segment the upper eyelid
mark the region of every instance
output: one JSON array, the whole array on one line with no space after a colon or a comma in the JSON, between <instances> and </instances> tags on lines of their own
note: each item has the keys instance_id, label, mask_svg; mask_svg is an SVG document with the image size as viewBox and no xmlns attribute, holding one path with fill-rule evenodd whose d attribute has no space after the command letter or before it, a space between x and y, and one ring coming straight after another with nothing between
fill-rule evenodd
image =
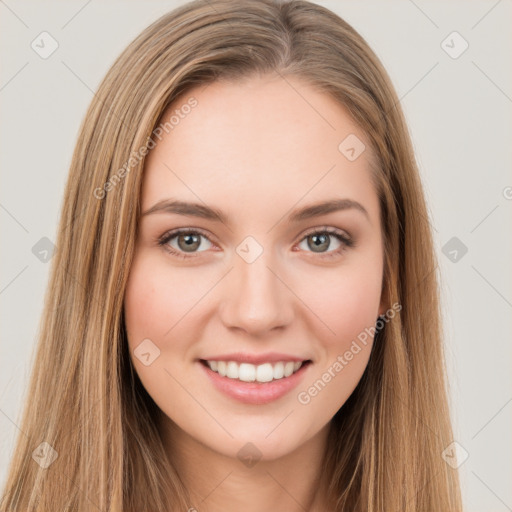
<instances>
[{"instance_id":1,"label":"upper eyelid","mask_svg":"<svg viewBox=\"0 0 512 512\"><path fill-rule=\"evenodd\" d=\"M161 238L164 239L170 239L181 234L196 233L201 235L206 238L213 243L212 236L201 228L178 228L175 230L170 230L164 234Z\"/></svg>"},{"instance_id":2,"label":"upper eyelid","mask_svg":"<svg viewBox=\"0 0 512 512\"><path fill-rule=\"evenodd\" d=\"M347 231L343 229L325 225L322 226L311 228L307 230L301 235L302 237L301 239L310 234L318 232L329 232L329 234L340 234L345 236L350 239L352 239L351 234Z\"/></svg>"}]
</instances>

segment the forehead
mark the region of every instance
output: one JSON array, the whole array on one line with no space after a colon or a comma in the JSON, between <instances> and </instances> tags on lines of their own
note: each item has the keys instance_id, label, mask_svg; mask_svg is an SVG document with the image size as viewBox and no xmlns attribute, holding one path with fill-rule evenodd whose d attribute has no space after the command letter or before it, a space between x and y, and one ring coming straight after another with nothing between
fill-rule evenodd
<instances>
[{"instance_id":1,"label":"forehead","mask_svg":"<svg viewBox=\"0 0 512 512\"><path fill-rule=\"evenodd\" d=\"M226 209L235 212L237 208L252 209L281 204L291 206L300 201L307 202L336 197L348 197L366 204L370 213L377 214L377 198L372 184L369 165L370 153L366 136L356 125L345 108L332 98L295 77L266 76L248 79L236 83L216 82L191 89L175 100L162 117L162 124L172 119L172 128L162 132L161 140L154 138L156 145L146 160L142 200L144 210L150 207L156 202L170 196L181 199L226 204ZM349 160L339 146L348 137L354 137L367 147L354 161ZM194 108L185 107L194 103Z\"/></svg>"}]
</instances>

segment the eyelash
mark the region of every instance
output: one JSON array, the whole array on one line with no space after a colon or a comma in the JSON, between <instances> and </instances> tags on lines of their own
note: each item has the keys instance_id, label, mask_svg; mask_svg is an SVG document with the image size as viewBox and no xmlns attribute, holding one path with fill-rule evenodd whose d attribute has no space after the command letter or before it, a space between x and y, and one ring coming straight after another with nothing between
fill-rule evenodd
<instances>
[{"instance_id":1,"label":"eyelash","mask_svg":"<svg viewBox=\"0 0 512 512\"><path fill-rule=\"evenodd\" d=\"M339 240L343 245L337 250L326 253L317 253L321 257L327 259L338 256L346 250L355 246L354 240L346 235L342 232L336 229L328 227L321 227L306 233L299 242L299 243L309 236L321 234L328 234L333 236ZM198 234L204 237L211 242L211 241L205 232L198 228L180 228L166 233L159 238L157 240L158 245L174 256L184 259L194 258L196 256L190 255L186 255L185 253L177 251L169 246L168 243L171 239L181 234Z\"/></svg>"}]
</instances>

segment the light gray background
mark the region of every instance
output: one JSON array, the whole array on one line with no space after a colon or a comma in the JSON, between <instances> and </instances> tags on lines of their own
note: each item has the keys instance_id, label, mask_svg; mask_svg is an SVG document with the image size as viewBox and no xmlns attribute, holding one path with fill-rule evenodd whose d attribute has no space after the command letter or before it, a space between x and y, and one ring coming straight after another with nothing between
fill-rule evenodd
<instances>
[{"instance_id":1,"label":"light gray background","mask_svg":"<svg viewBox=\"0 0 512 512\"><path fill-rule=\"evenodd\" d=\"M390 73L408 120L429 203L443 281L443 297L452 412L456 439L469 455L460 468L466 511L512 511L512 380L511 315L512 305L511 266L512 155L511 1L440 2L403 0L399 1L318 1L339 14L365 37ZM169 1L78 1L40 3L16 0L0 0L0 33L2 64L0 73L1 131L0 161L1 165L0 220L2 235L0 290L1 340L0 351L0 486L4 481L15 438L48 277L49 263L40 262L31 249L44 236L55 242L56 228L70 159L80 123L100 81L121 50L153 20L183 2ZM41 31L48 31L60 46L48 59L42 59L30 46ZM440 45L451 32L458 31L470 46L457 60L450 57ZM441 251L454 236L469 249L454 262Z\"/></svg>"}]
</instances>

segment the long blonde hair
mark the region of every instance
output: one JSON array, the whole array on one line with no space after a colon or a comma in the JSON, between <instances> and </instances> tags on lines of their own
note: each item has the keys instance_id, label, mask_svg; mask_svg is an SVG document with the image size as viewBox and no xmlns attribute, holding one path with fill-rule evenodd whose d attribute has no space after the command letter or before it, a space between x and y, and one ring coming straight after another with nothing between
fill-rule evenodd
<instances>
[{"instance_id":1,"label":"long blonde hair","mask_svg":"<svg viewBox=\"0 0 512 512\"><path fill-rule=\"evenodd\" d=\"M31 378L16 445L0 507L2 511L82 510L187 510L191 500L172 462L166 456L156 424L157 406L144 389L131 364L124 325L123 298L136 240L144 162L142 154L168 105L194 86L223 79L235 81L260 72L299 77L343 104L368 137L377 163L373 178L380 201L384 249L383 292L389 304L401 303L402 311L378 332L366 371L352 395L332 420L324 467L329 479L328 492L333 511L402 512L462 511L458 474L442 459L442 451L452 440L447 394L439 305L437 266L427 208L407 126L391 81L376 55L353 28L330 10L306 1L262 1L196 0L171 11L143 31L116 60L98 89L83 121L69 171ZM55 460L47 467L36 462L35 449Z\"/></svg>"}]
</instances>

